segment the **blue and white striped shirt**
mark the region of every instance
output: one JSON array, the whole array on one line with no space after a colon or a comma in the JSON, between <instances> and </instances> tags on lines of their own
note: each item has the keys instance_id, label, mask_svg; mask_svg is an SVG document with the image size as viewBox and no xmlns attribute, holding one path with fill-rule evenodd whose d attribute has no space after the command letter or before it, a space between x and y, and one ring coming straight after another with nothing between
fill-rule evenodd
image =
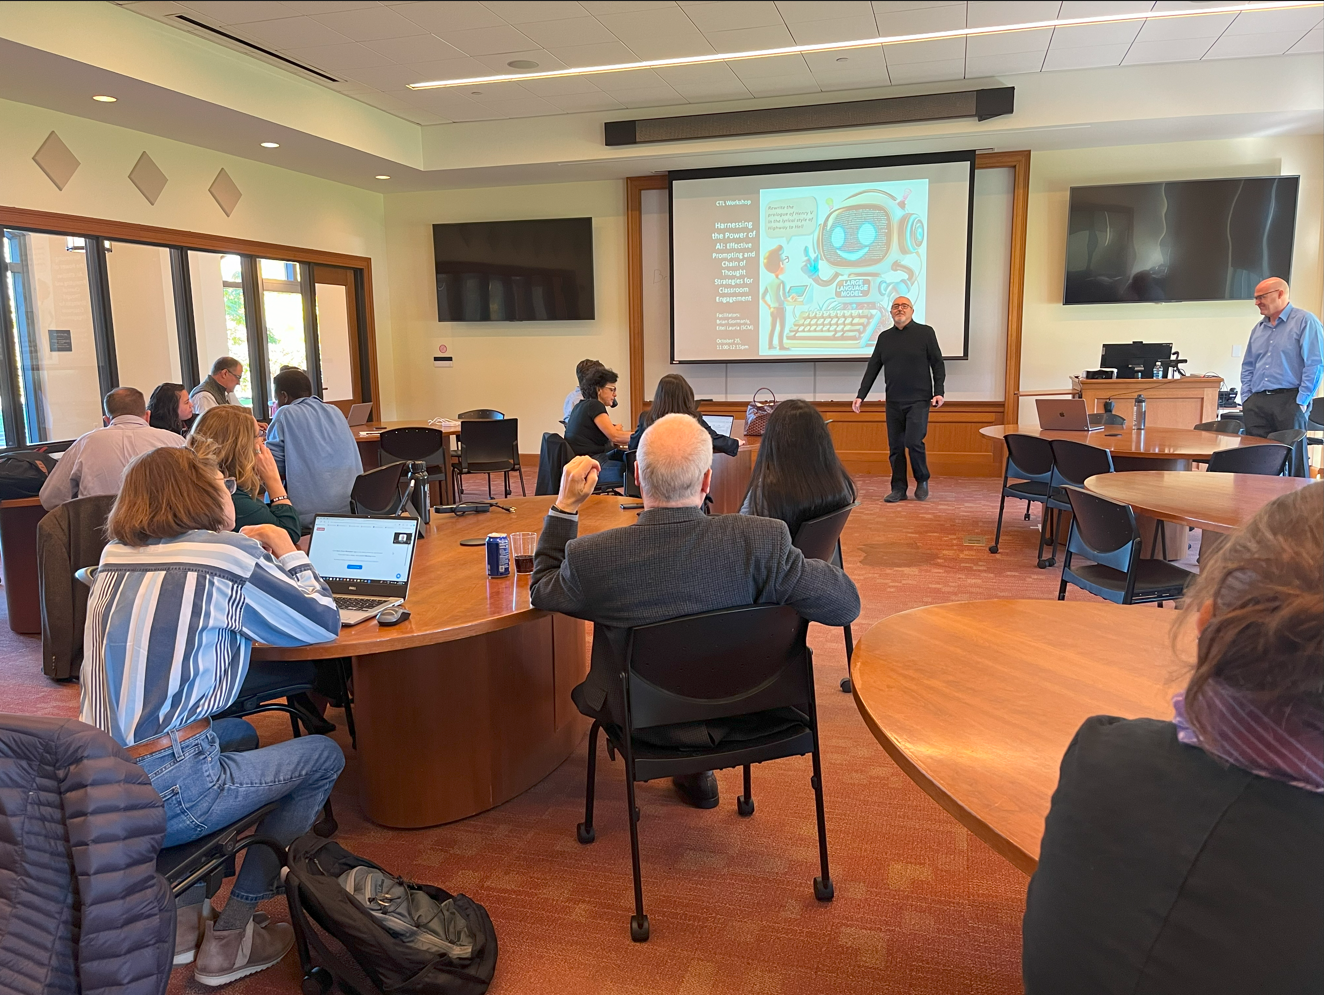
<instances>
[{"instance_id":1,"label":"blue and white striped shirt","mask_svg":"<svg viewBox=\"0 0 1324 995\"><path fill-rule=\"evenodd\" d=\"M253 642L293 647L335 639L340 630L340 615L329 590L303 552L296 550L275 561L256 540L240 534L193 531L171 540L157 540L139 548L112 542L105 549L88 603L81 682L81 720L104 731L124 747L147 741L227 708L235 700L247 673Z\"/></svg>"}]
</instances>

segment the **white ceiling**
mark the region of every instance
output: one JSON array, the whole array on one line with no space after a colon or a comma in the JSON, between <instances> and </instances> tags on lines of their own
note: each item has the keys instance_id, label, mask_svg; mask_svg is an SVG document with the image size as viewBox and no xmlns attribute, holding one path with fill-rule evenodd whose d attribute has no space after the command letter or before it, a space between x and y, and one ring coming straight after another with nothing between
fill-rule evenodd
<instances>
[{"instance_id":1,"label":"white ceiling","mask_svg":"<svg viewBox=\"0 0 1324 995\"><path fill-rule=\"evenodd\" d=\"M1136 2L1041 1L871 2L867 0L741 0L737 2L687 2L683 0L502 0L442 2L275 0L129 0L119 5L276 65L285 65L196 29L172 15L186 15L336 78L322 85L418 124L523 118L588 112L623 113L647 108L789 96L1096 67L1324 52L1320 8L1252 12L1034 31L810 55L800 55L574 78L412 91L406 83L513 72L510 61L535 61L541 70L584 66L1154 9L1194 9L1215 4L1143 0Z\"/></svg>"}]
</instances>

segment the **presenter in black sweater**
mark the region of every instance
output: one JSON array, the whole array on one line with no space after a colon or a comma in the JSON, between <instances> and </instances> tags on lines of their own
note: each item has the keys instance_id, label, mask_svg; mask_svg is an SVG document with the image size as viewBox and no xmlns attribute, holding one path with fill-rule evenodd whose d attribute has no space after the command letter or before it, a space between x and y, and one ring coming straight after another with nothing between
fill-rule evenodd
<instances>
[{"instance_id":1,"label":"presenter in black sweater","mask_svg":"<svg viewBox=\"0 0 1324 995\"><path fill-rule=\"evenodd\" d=\"M913 305L907 297L897 297L891 307L893 326L879 335L852 408L857 413L882 369L885 381L885 405L892 479L892 492L883 500L891 504L907 498L906 450L909 450L910 468L916 480L915 497L921 501L927 500L929 472L924 441L927 431L930 407L941 407L944 402L945 367L933 327L913 321Z\"/></svg>"}]
</instances>

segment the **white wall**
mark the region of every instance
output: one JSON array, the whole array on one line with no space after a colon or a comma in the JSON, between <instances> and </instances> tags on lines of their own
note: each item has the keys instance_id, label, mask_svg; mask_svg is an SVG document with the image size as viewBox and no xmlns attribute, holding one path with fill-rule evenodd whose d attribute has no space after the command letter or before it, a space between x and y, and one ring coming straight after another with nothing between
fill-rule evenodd
<instances>
[{"instance_id":1,"label":"white wall","mask_svg":"<svg viewBox=\"0 0 1324 995\"><path fill-rule=\"evenodd\" d=\"M542 432L559 431L563 397L575 385L574 366L585 357L597 358L619 373L619 403L613 419L624 425L629 413L625 191L622 179L596 182L503 187L388 195L385 200L387 257L392 276L391 324L394 340L397 417L405 418L449 416L470 408L493 407L520 419L520 452L538 453ZM438 223L528 219L592 216L595 266L595 319L591 321L438 323L431 225ZM452 369L434 369L431 357L443 343L454 360Z\"/></svg>"},{"instance_id":2,"label":"white wall","mask_svg":"<svg viewBox=\"0 0 1324 995\"><path fill-rule=\"evenodd\" d=\"M1243 347L1259 316L1251 301L1062 305L1069 187L1079 185L1258 175L1301 175L1291 282L1293 303L1319 315L1321 303L1321 219L1324 213L1324 149L1319 135L1299 137L1274 137L1041 152L1032 156L1021 368L1021 391L1058 389L1069 386L1068 376L1098 365L1103 342L1169 341L1190 361L1185 367L1189 374L1216 373L1230 386L1239 386L1240 359L1232 350ZM1020 421L1036 424L1032 398L1021 399Z\"/></svg>"}]
</instances>

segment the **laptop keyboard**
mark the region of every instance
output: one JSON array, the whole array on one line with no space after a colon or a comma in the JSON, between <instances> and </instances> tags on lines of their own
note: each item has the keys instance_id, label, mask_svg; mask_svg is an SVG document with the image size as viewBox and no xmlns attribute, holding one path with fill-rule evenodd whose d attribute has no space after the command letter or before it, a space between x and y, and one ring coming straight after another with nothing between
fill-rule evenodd
<instances>
[{"instance_id":1,"label":"laptop keyboard","mask_svg":"<svg viewBox=\"0 0 1324 995\"><path fill-rule=\"evenodd\" d=\"M337 609L353 611L370 611L382 606L389 599L357 597L342 595L333 595Z\"/></svg>"}]
</instances>

